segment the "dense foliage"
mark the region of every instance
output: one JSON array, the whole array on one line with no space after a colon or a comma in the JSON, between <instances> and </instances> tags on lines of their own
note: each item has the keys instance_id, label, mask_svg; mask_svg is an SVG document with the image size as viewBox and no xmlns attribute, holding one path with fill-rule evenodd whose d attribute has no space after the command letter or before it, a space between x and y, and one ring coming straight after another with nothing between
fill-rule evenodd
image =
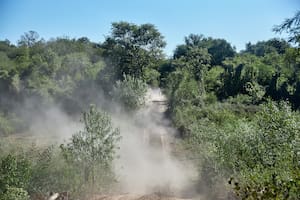
<instances>
[{"instance_id":1,"label":"dense foliage","mask_svg":"<svg viewBox=\"0 0 300 200\"><path fill-rule=\"evenodd\" d=\"M181 132L183 139L183 145L187 150L189 159L197 163L199 167L199 186L204 192L209 190L210 198L217 198L220 192L220 185L230 184L235 193L237 198L246 199L300 199L300 192L299 177L300 171L299 166L300 131L299 116L299 68L300 60L299 47L293 47L283 40L273 39L255 44L247 44L246 50L229 57L225 57L220 65L214 65L212 61L214 55L209 53L209 46L203 49L203 41L202 36L191 35L186 40L186 44L178 46L175 51L174 58L170 62L170 71L166 83L166 89L170 104L169 112L174 124ZM299 24L299 12L294 19L285 21L283 25L277 27L291 31L292 41L297 43ZM178 59L184 60L184 64L178 65ZM195 55L192 55L195 51L202 52Z\"/></svg>"},{"instance_id":2,"label":"dense foliage","mask_svg":"<svg viewBox=\"0 0 300 200\"><path fill-rule=\"evenodd\" d=\"M28 161L26 159L22 158L16 158L18 157L12 155L8 155L1 160L0 177L0 199L6 200L13 199L24 199L28 198L28 193L23 189L26 188L29 182L30 176L30 165Z\"/></svg>"},{"instance_id":3,"label":"dense foliage","mask_svg":"<svg viewBox=\"0 0 300 200\"><path fill-rule=\"evenodd\" d=\"M121 82L120 80L116 82L116 84L113 89L111 94L114 101L115 101L121 105L127 110L129 111L133 111L138 109L142 107L145 103L145 97L147 90L147 85L143 80L132 77L128 75L124 75L124 78Z\"/></svg>"},{"instance_id":4,"label":"dense foliage","mask_svg":"<svg viewBox=\"0 0 300 200\"><path fill-rule=\"evenodd\" d=\"M186 157L198 166L199 178L199 192L209 191L213 198L217 198L220 184L223 188L230 187L235 194L235 198L248 199L300 199L300 123L300 68L299 31L300 11L293 17L274 27L275 32L287 32L289 36L288 41L276 38L254 44L248 43L244 51L238 52L227 40L194 34L187 36L184 43L177 46L172 57L168 58L161 52L166 44L162 35L153 24L138 25L125 22L112 23L112 30L103 43L95 43L84 37L76 39L58 38L45 41L33 30L22 35L17 45L11 44L8 40L0 41L0 133L3 138L16 133L24 133L30 131L30 118L24 114L24 110L37 113L51 105L57 105L70 116L76 116L89 105L95 103L104 110L108 110L112 102L121 106L126 111L131 111L141 108L145 101L145 94L148 86L160 86L168 97L169 105L167 114L172 120L174 126L179 130L182 147ZM34 194L43 194L51 190L86 191L92 188L103 189L103 184L96 185L95 180L114 179L111 173L111 163L115 156L116 143L119 138L119 130L113 128L108 113L97 111L94 105L83 116L84 131L75 133L67 144L61 145L60 150L57 146L18 148L14 149L0 141L0 157L1 161L0 178L0 200L25 199Z\"/></svg>"},{"instance_id":5,"label":"dense foliage","mask_svg":"<svg viewBox=\"0 0 300 200\"><path fill-rule=\"evenodd\" d=\"M84 187L92 189L91 192L99 191L104 187L109 188L110 184L113 180L113 175L111 169L113 159L114 159L117 147L117 143L120 138L120 133L119 129L114 129L110 118L107 113L97 111L95 106L91 104L89 111L84 113L82 120L84 124L84 130L73 135L70 142L65 145L61 145L62 154L66 160L70 165L75 167L79 176L82 176L81 180Z\"/></svg>"}]
</instances>

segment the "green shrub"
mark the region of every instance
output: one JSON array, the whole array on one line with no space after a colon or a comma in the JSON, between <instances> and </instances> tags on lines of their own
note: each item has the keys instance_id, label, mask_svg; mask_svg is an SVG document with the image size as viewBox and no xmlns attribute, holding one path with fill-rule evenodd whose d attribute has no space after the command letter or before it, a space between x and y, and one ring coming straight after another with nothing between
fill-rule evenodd
<instances>
[{"instance_id":1,"label":"green shrub","mask_svg":"<svg viewBox=\"0 0 300 200\"><path fill-rule=\"evenodd\" d=\"M24 157L18 157L11 154L10 154L1 159L0 174L0 200L25 200L29 199L28 193L27 193L26 189L28 185L30 178L31 173L30 164L28 160L23 158Z\"/></svg>"},{"instance_id":2,"label":"green shrub","mask_svg":"<svg viewBox=\"0 0 300 200\"><path fill-rule=\"evenodd\" d=\"M240 137L227 138L224 142L222 149L224 150L226 145L230 146L221 155L230 155L230 159L227 159L226 163L231 162L235 173L234 188L237 194L244 199L299 199L300 195L299 189L300 183L300 168L299 164L300 160L299 156L300 144L300 126L298 113L292 111L290 106L285 102L275 103L270 101L264 105L262 111L257 114L257 117L253 124L252 128L247 132L240 130ZM233 146L233 142L238 145Z\"/></svg>"},{"instance_id":3,"label":"green shrub","mask_svg":"<svg viewBox=\"0 0 300 200\"><path fill-rule=\"evenodd\" d=\"M199 109L188 106L177 109L174 116L175 125L185 132L184 139L184 146L189 150L188 157L196 162L198 166L200 186L205 183L206 189L204 190L214 193L214 189L219 183L221 179L230 178L230 183L233 187L235 193L243 199L299 199L300 177L300 132L299 113L292 111L290 106L285 102L276 103L269 101L258 110L256 114L250 118L244 117L234 111L231 111L228 103L210 105Z\"/></svg>"},{"instance_id":4,"label":"green shrub","mask_svg":"<svg viewBox=\"0 0 300 200\"><path fill-rule=\"evenodd\" d=\"M40 194L44 195L50 191L74 191L77 186L76 181L79 178L72 166L68 165L65 161L60 152L59 149L54 146L50 146L45 148L36 148L31 151L31 155L32 169L33 172L29 184L28 191L33 194Z\"/></svg>"},{"instance_id":5,"label":"green shrub","mask_svg":"<svg viewBox=\"0 0 300 200\"><path fill-rule=\"evenodd\" d=\"M29 196L27 192L27 191L22 188L12 187L8 187L6 191L4 192L6 193L0 194L1 196L0 195L0 200L29 200Z\"/></svg>"},{"instance_id":6,"label":"green shrub","mask_svg":"<svg viewBox=\"0 0 300 200\"><path fill-rule=\"evenodd\" d=\"M0 171L0 193L4 193L7 191L8 187L19 188L27 188L30 178L31 173L30 164L28 160L27 159L9 154L9 155L3 158L2 158L1 162Z\"/></svg>"},{"instance_id":7,"label":"green shrub","mask_svg":"<svg viewBox=\"0 0 300 200\"><path fill-rule=\"evenodd\" d=\"M124 75L124 80L122 81L117 81L115 85L111 94L114 101L118 102L119 103L124 106L125 109L130 110L135 110L139 108L145 104L145 97L147 90L147 84L143 81L140 79L135 78L128 75Z\"/></svg>"}]
</instances>

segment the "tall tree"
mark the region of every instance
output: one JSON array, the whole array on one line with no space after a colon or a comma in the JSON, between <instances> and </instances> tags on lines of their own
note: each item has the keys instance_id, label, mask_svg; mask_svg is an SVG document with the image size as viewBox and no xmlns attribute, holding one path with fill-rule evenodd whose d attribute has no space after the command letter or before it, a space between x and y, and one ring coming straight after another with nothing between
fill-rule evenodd
<instances>
[{"instance_id":1,"label":"tall tree","mask_svg":"<svg viewBox=\"0 0 300 200\"><path fill-rule=\"evenodd\" d=\"M222 39L216 39L209 37L207 38L202 35L192 34L188 35L190 36L185 37L185 44L177 47L174 53L174 58L179 57L186 54L188 50L188 47L193 47L206 48L211 56L211 64L212 66L217 65L222 65L222 61L226 59L225 58L229 57L233 57L235 54L235 50L226 40Z\"/></svg>"},{"instance_id":2,"label":"tall tree","mask_svg":"<svg viewBox=\"0 0 300 200\"><path fill-rule=\"evenodd\" d=\"M158 66L161 59L163 58L162 49L166 44L163 37L153 24L147 24L137 25L126 22L117 22L112 24L112 32L110 36L108 36L103 44L104 51L104 55L110 63L109 65L110 69L107 69L107 73L111 76L110 80L117 79L122 79L124 73L128 75L133 76L137 78L142 78L147 81L151 83L152 79L159 78L149 76L149 74L154 75L152 74L160 75L150 71L157 71Z\"/></svg>"},{"instance_id":3,"label":"tall tree","mask_svg":"<svg viewBox=\"0 0 300 200\"><path fill-rule=\"evenodd\" d=\"M22 46L32 47L34 44L38 42L39 38L39 34L36 32L31 30L31 31L24 33L24 35L22 35L20 40L18 42L19 45Z\"/></svg>"},{"instance_id":4,"label":"tall tree","mask_svg":"<svg viewBox=\"0 0 300 200\"><path fill-rule=\"evenodd\" d=\"M197 81L199 85L199 91L202 96L205 92L204 82L206 74L207 71L210 66L210 62L211 58L210 54L208 53L206 49L200 48L196 46L194 47L187 47L185 53L179 57L173 60L173 65L175 66L174 68L184 69L188 71L189 72L191 77Z\"/></svg>"}]
</instances>

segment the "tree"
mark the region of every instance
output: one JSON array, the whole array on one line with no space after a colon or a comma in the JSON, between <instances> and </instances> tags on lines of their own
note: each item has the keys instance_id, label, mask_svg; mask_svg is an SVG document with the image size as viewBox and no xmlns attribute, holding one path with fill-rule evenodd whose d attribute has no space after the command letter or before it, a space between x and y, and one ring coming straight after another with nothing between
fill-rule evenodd
<instances>
[{"instance_id":1,"label":"tree","mask_svg":"<svg viewBox=\"0 0 300 200\"><path fill-rule=\"evenodd\" d=\"M28 32L21 36L21 38L18 42L19 45L22 46L31 47L36 43L37 43L39 38L39 34L36 32L31 30L31 31Z\"/></svg>"},{"instance_id":2,"label":"tree","mask_svg":"<svg viewBox=\"0 0 300 200\"><path fill-rule=\"evenodd\" d=\"M275 67L272 65L276 62L268 63L266 57L262 58L249 54L242 54L236 56L232 58L227 59L223 62L224 72L222 75L223 88L219 96L221 99L230 96L234 96L240 93L250 95L256 103L261 100L265 93L265 89L266 87L268 92L270 88L270 83L276 71ZM274 59L279 57L277 53L275 53ZM276 63L279 64L279 61Z\"/></svg>"},{"instance_id":3,"label":"tree","mask_svg":"<svg viewBox=\"0 0 300 200\"><path fill-rule=\"evenodd\" d=\"M200 91L199 87L199 83L191 76L189 71L185 69L179 69L174 72L171 73L168 77L168 84L170 107L171 110L176 110L177 107L179 107L191 105L200 106L202 105L203 95Z\"/></svg>"},{"instance_id":4,"label":"tree","mask_svg":"<svg viewBox=\"0 0 300 200\"><path fill-rule=\"evenodd\" d=\"M140 79L133 77L124 74L124 78L123 81L117 81L115 85L111 94L113 99L114 100L124 106L128 111L132 111L137 109L144 105L145 103L145 99L146 93L148 88L146 83Z\"/></svg>"},{"instance_id":5,"label":"tree","mask_svg":"<svg viewBox=\"0 0 300 200\"><path fill-rule=\"evenodd\" d=\"M297 44L298 44L298 48L300 44L300 11L297 11L294 17L287 19L281 24L274 27L273 30L273 31L277 33L281 33L284 31L288 33L289 34L289 38L288 40L289 42L293 42Z\"/></svg>"},{"instance_id":6,"label":"tree","mask_svg":"<svg viewBox=\"0 0 300 200\"><path fill-rule=\"evenodd\" d=\"M109 76L110 84L116 80L122 79L124 73L131 76L138 78L143 79L148 83L152 82L152 77L148 74L155 74L153 70L157 71L158 66L161 59L163 58L162 49L166 44L163 39L163 37L153 24L147 24L137 25L125 22L118 22L116 23L112 23L112 32L110 36L108 36L102 46L104 49L103 55L107 58L108 66L102 78Z\"/></svg>"},{"instance_id":7,"label":"tree","mask_svg":"<svg viewBox=\"0 0 300 200\"><path fill-rule=\"evenodd\" d=\"M234 46L233 48L230 43L229 43L224 39L214 39L210 37L204 42L207 43L208 53L211 54L212 58L211 59L211 65L213 66L218 65L222 65L222 61L223 61L227 58L233 57L236 54Z\"/></svg>"},{"instance_id":8,"label":"tree","mask_svg":"<svg viewBox=\"0 0 300 200\"><path fill-rule=\"evenodd\" d=\"M186 55L189 50L189 48L194 47L196 47L206 49L211 56L211 64L212 66L217 65L222 65L222 61L226 58L233 57L235 54L235 50L226 40L222 39L216 39L209 37L207 38L202 35L192 34L188 35L190 36L185 37L185 44L177 47L174 53L174 58L177 58L183 55Z\"/></svg>"},{"instance_id":9,"label":"tree","mask_svg":"<svg viewBox=\"0 0 300 200\"><path fill-rule=\"evenodd\" d=\"M220 66L214 66L214 67L209 70L208 70L205 81L205 90L208 92L212 92L216 94L219 94L221 89L222 89L223 85L222 78L223 73L224 75L224 68Z\"/></svg>"},{"instance_id":10,"label":"tree","mask_svg":"<svg viewBox=\"0 0 300 200\"><path fill-rule=\"evenodd\" d=\"M65 145L61 145L61 149L64 156L67 161L72 163L77 166L79 171L82 175L84 183L92 186L94 190L96 185L96 180L101 181L105 181L102 179L109 179L111 175L111 167L113 159L115 158L116 150L118 148L117 143L120 139L120 132L118 128L113 128L111 120L107 113L97 110L95 105L91 105L88 111L83 113L82 121L84 125L84 129L75 134L71 137L71 141ZM106 180L109 181L105 183L107 187L112 180Z\"/></svg>"},{"instance_id":11,"label":"tree","mask_svg":"<svg viewBox=\"0 0 300 200\"><path fill-rule=\"evenodd\" d=\"M210 55L205 48L201 48L197 46L188 46L184 47L185 49L184 53L180 54L175 53L178 52L181 47L179 45L179 49L175 50L174 57L172 64L173 65L175 69L183 69L189 72L191 78L195 79L198 83L199 93L200 96L205 94L205 78L207 71L210 66L211 57Z\"/></svg>"},{"instance_id":12,"label":"tree","mask_svg":"<svg viewBox=\"0 0 300 200\"><path fill-rule=\"evenodd\" d=\"M284 54L287 48L288 49L290 47L289 43L283 40L282 40L274 38L267 41L260 41L255 44L251 44L250 42L246 44L246 49L241 53L249 53L253 54L257 56L263 56L269 53L276 52L279 54Z\"/></svg>"}]
</instances>

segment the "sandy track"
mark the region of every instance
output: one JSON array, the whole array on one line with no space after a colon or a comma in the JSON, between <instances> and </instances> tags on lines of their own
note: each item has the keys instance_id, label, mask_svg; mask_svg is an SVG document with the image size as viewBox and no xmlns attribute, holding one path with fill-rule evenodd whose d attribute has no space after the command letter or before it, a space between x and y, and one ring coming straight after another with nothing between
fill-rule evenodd
<instances>
[{"instance_id":1,"label":"sandy track","mask_svg":"<svg viewBox=\"0 0 300 200\"><path fill-rule=\"evenodd\" d=\"M140 195L128 194L125 194L121 195L109 195L95 196L95 197L88 200L188 200L190 199L185 199L173 197L160 195L156 194Z\"/></svg>"}]
</instances>

